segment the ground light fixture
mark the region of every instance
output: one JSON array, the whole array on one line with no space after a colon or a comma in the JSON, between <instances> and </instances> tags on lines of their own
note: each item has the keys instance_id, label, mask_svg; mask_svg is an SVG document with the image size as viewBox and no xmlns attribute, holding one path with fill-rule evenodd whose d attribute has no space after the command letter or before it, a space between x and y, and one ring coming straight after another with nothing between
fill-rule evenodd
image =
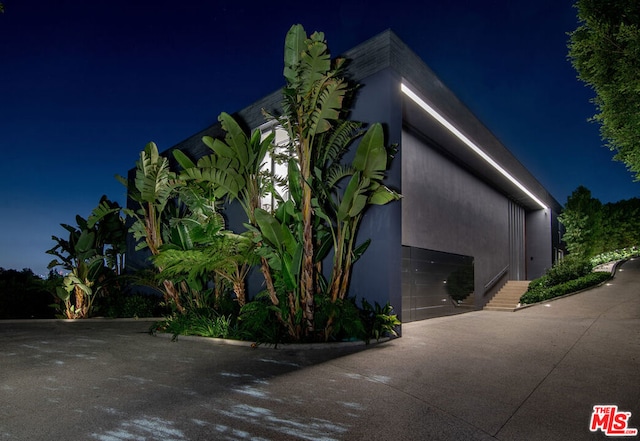
<instances>
[{"instance_id":1,"label":"ground light fixture","mask_svg":"<svg viewBox=\"0 0 640 441\"><path fill-rule=\"evenodd\" d=\"M401 91L434 119L460 140L475 153L516 186L529 197L535 201L545 211L548 207L521 183L503 168L477 145L467 137L450 122L436 110L428 104L406 85L401 82Z\"/></svg>"}]
</instances>

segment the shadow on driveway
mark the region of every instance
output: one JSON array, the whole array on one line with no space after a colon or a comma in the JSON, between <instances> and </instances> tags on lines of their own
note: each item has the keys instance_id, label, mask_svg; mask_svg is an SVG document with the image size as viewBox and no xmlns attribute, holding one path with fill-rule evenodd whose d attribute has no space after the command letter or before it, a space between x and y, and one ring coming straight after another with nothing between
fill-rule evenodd
<instances>
[{"instance_id":1,"label":"shadow on driveway","mask_svg":"<svg viewBox=\"0 0 640 441\"><path fill-rule=\"evenodd\" d=\"M0 440L304 440L584 440L608 438L601 432L588 431L593 405L614 404L622 411L631 412L629 428L640 428L640 259L624 263L610 284L569 297L512 313L481 311L405 324L402 337L364 350L364 346L315 350L215 345L208 341L159 338L146 333L150 323L109 321L0 323Z\"/></svg>"}]
</instances>

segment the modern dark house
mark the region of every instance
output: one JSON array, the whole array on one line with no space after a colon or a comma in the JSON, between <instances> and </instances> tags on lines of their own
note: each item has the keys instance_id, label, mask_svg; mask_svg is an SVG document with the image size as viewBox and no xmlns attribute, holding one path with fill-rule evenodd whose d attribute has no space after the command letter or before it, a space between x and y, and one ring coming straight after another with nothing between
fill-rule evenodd
<instances>
[{"instance_id":1,"label":"modern dark house","mask_svg":"<svg viewBox=\"0 0 640 441\"><path fill-rule=\"evenodd\" d=\"M387 174L386 184L403 195L402 200L383 206L373 206L365 216L359 234L361 239L372 238L371 246L355 266L351 286L351 295L394 306L402 321L406 322L455 312L455 299L474 294L466 300L479 309L507 280L529 280L541 276L562 254L559 223L557 219L561 206L538 181L436 76L421 59L391 31L385 31L342 55L349 60L346 76L361 85L349 118L367 123L382 122L390 144L397 144L398 150ZM233 115L251 129L261 127L266 122L260 109L277 110L281 101L281 92L277 91ZM201 140L202 136L223 136L219 125L214 125L174 146L196 157L210 153ZM234 215L233 207L228 215L232 227Z\"/></svg>"}]
</instances>

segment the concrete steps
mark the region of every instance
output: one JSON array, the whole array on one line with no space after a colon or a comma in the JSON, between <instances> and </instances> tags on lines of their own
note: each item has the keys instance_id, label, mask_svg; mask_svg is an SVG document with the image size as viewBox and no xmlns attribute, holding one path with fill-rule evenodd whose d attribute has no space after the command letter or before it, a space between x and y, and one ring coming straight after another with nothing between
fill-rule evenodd
<instances>
[{"instance_id":1,"label":"concrete steps","mask_svg":"<svg viewBox=\"0 0 640 441\"><path fill-rule=\"evenodd\" d=\"M517 307L520 297L527 291L530 281L517 281L511 280L506 283L493 297L485 306L483 310L506 311L514 311Z\"/></svg>"},{"instance_id":2,"label":"concrete steps","mask_svg":"<svg viewBox=\"0 0 640 441\"><path fill-rule=\"evenodd\" d=\"M464 299L457 305L458 307L468 309L475 309L475 295L476 294L472 293Z\"/></svg>"}]
</instances>

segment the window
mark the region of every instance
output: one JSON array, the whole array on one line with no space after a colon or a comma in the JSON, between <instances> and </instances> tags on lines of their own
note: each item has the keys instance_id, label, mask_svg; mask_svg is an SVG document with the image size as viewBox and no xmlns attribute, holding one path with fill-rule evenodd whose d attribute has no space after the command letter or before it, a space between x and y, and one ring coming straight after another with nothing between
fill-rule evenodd
<instances>
[{"instance_id":1,"label":"window","mask_svg":"<svg viewBox=\"0 0 640 441\"><path fill-rule=\"evenodd\" d=\"M262 139L275 132L275 135L272 148L266 154L261 170L267 178L267 192L261 196L261 206L264 210L269 211L276 210L279 199L286 200L290 197L287 185L288 167L287 161L290 157L289 148L289 139L287 131L274 121L265 124L259 127Z\"/></svg>"}]
</instances>

